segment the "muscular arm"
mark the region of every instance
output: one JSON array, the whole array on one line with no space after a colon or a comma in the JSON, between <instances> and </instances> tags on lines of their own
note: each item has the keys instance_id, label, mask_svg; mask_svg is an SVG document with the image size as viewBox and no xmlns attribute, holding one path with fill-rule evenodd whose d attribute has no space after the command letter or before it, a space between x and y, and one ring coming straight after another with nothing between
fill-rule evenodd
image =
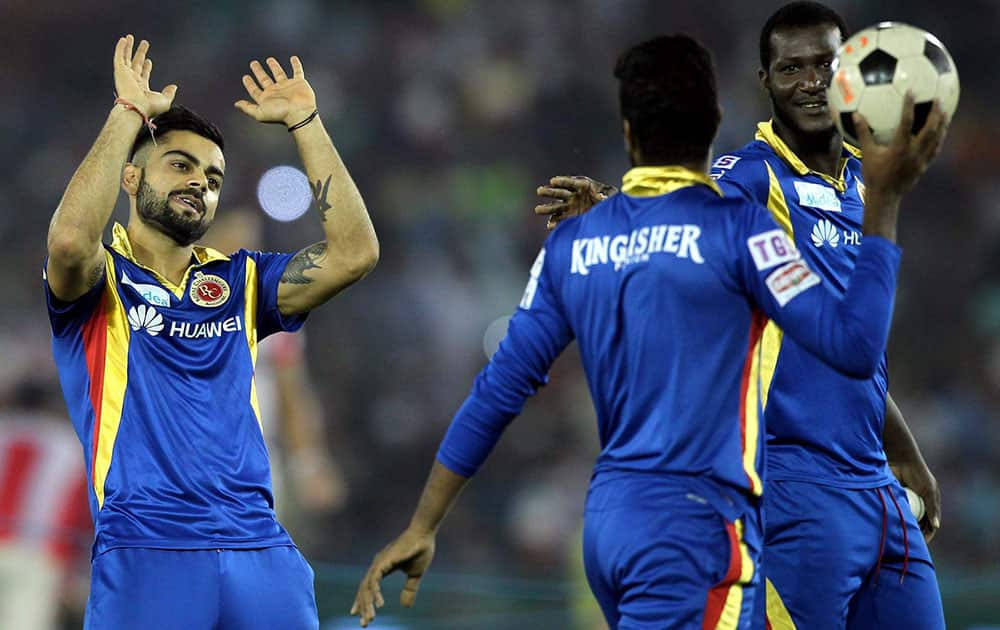
<instances>
[{"instance_id":1,"label":"muscular arm","mask_svg":"<svg viewBox=\"0 0 1000 630\"><path fill-rule=\"evenodd\" d=\"M900 483L914 491L923 499L926 511L925 518L921 520L920 525L928 542L932 539L940 525L941 507L940 489L936 479L925 462L916 440L904 419L900 410L891 396L887 396L885 419L883 434L883 445L889 464Z\"/></svg>"},{"instance_id":2,"label":"muscular arm","mask_svg":"<svg viewBox=\"0 0 1000 630\"><path fill-rule=\"evenodd\" d=\"M319 116L309 119L317 109L315 94L307 81L299 57L291 57L293 76L289 78L275 58L267 58L267 70L256 60L249 65L254 77L245 74L242 82L253 102L242 100L235 103L236 107L256 120L266 123L281 123L290 128L296 126L292 133L313 190L313 195L326 240L304 247L289 263L278 288L278 306L282 314L289 315L305 312L321 304L368 273L377 262L379 251L376 235L361 195L332 142Z\"/></svg>"},{"instance_id":3,"label":"muscular arm","mask_svg":"<svg viewBox=\"0 0 1000 630\"><path fill-rule=\"evenodd\" d=\"M83 295L98 281L104 268L104 258L100 238L114 208L122 170L135 137L143 122L140 115L117 104L110 113L96 141L73 176L50 223L47 240L48 257L47 270L48 284L55 297L65 301L72 301ZM171 84L158 93L149 90L149 79L153 62L146 57L150 44L143 40L133 54L133 35L119 38L114 55L114 77L117 94L150 117L169 109L177 87Z\"/></svg>"}]
</instances>

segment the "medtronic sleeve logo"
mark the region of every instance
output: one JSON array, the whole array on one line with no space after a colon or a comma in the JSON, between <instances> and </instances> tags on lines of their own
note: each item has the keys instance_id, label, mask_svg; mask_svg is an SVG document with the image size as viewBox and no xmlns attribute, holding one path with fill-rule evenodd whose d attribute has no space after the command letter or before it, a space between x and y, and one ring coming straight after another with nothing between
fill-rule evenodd
<instances>
[{"instance_id":1,"label":"medtronic sleeve logo","mask_svg":"<svg viewBox=\"0 0 1000 630\"><path fill-rule=\"evenodd\" d=\"M530 277L521 301L519 305L522 309L529 310L537 290L537 284L544 264L545 252L544 247L539 253L530 271Z\"/></svg>"},{"instance_id":2,"label":"medtronic sleeve logo","mask_svg":"<svg viewBox=\"0 0 1000 630\"><path fill-rule=\"evenodd\" d=\"M793 242L782 229L775 229L752 236L746 242L757 270L762 271L785 262L796 260L800 259L800 254Z\"/></svg>"},{"instance_id":3,"label":"medtronic sleeve logo","mask_svg":"<svg viewBox=\"0 0 1000 630\"><path fill-rule=\"evenodd\" d=\"M814 226L811 232L811 240L815 247L823 247L825 243L834 249L838 246L840 239L840 234L838 229L829 221L825 219L820 219Z\"/></svg>"},{"instance_id":4,"label":"medtronic sleeve logo","mask_svg":"<svg viewBox=\"0 0 1000 630\"><path fill-rule=\"evenodd\" d=\"M820 283L820 279L802 260L788 263L771 273L766 280L766 284L779 306L783 307L793 298L811 287Z\"/></svg>"},{"instance_id":5,"label":"medtronic sleeve logo","mask_svg":"<svg viewBox=\"0 0 1000 630\"><path fill-rule=\"evenodd\" d=\"M834 212L842 212L841 203L834 189L823 185L796 180L793 183L799 198L799 204L824 210Z\"/></svg>"},{"instance_id":6,"label":"medtronic sleeve logo","mask_svg":"<svg viewBox=\"0 0 1000 630\"><path fill-rule=\"evenodd\" d=\"M140 304L129 309L127 316L128 321L133 331L138 331L143 328L150 336L156 336L163 330L164 326L163 318L153 307Z\"/></svg>"}]
</instances>

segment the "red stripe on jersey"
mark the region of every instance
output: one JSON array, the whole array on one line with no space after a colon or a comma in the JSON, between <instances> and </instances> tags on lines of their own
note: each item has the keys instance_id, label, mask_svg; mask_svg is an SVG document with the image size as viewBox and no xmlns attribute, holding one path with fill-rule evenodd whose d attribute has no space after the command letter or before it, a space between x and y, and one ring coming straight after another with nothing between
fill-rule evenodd
<instances>
[{"instance_id":1,"label":"red stripe on jersey","mask_svg":"<svg viewBox=\"0 0 1000 630\"><path fill-rule=\"evenodd\" d=\"M716 629L724 611L731 586L738 581L742 571L742 564L738 539L734 523L727 522L726 526L729 542L730 561L728 571L721 581L709 591L706 601L705 614L703 622L703 630Z\"/></svg>"},{"instance_id":2,"label":"red stripe on jersey","mask_svg":"<svg viewBox=\"0 0 1000 630\"><path fill-rule=\"evenodd\" d=\"M0 472L0 539L7 539L13 537L17 531L20 510L29 485L28 481L37 461L39 454L35 444L26 440L17 440L9 443L3 454L2 472Z\"/></svg>"},{"instance_id":3,"label":"red stripe on jersey","mask_svg":"<svg viewBox=\"0 0 1000 630\"><path fill-rule=\"evenodd\" d=\"M107 296L105 291L91 317L82 328L83 343L90 383L89 396L94 414L91 461L91 478L94 479L94 467L97 459L96 454L101 423L101 413L103 398L105 361L107 340L107 316L105 308Z\"/></svg>"},{"instance_id":4,"label":"red stripe on jersey","mask_svg":"<svg viewBox=\"0 0 1000 630\"><path fill-rule=\"evenodd\" d=\"M740 408L741 462L743 461L747 446L746 441L746 403L750 384L750 380L754 359L754 352L762 336L769 319L762 311L755 309L752 316L749 334L749 343L742 375L739 400ZM748 473L747 476L748 487L752 494L756 494L753 481Z\"/></svg>"}]
</instances>

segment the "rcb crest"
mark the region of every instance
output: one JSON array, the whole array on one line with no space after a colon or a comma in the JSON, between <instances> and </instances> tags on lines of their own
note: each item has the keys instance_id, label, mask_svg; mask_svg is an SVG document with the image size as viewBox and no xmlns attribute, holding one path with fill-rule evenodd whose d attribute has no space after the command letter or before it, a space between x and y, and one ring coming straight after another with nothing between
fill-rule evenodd
<instances>
[{"instance_id":1,"label":"rcb crest","mask_svg":"<svg viewBox=\"0 0 1000 630\"><path fill-rule=\"evenodd\" d=\"M220 276L208 274L199 271L195 273L195 278L191 284L189 295L192 301L199 306L208 308L217 307L226 302L231 292L228 283Z\"/></svg>"}]
</instances>

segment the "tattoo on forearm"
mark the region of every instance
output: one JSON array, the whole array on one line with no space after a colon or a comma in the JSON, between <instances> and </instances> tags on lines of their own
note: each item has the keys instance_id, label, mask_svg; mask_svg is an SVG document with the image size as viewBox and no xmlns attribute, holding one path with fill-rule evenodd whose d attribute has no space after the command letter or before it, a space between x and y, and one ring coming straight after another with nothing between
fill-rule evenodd
<instances>
[{"instance_id":1,"label":"tattoo on forearm","mask_svg":"<svg viewBox=\"0 0 1000 630\"><path fill-rule=\"evenodd\" d=\"M324 241L312 245L300 251L290 260L285 269L281 278L281 283L298 284L308 284L313 282L313 279L304 275L307 270L321 268L320 262L326 257L327 245Z\"/></svg>"},{"instance_id":2,"label":"tattoo on forearm","mask_svg":"<svg viewBox=\"0 0 1000 630\"><path fill-rule=\"evenodd\" d=\"M103 275L104 271L104 264L97 264L91 271L88 278L87 287L89 289L93 288L101 279Z\"/></svg>"},{"instance_id":3,"label":"tattoo on forearm","mask_svg":"<svg viewBox=\"0 0 1000 630\"><path fill-rule=\"evenodd\" d=\"M326 178L325 182L321 182L318 178L312 187L313 195L316 202L321 221L325 222L327 217L327 211L331 209L332 205L328 201L329 189L332 175Z\"/></svg>"}]
</instances>

